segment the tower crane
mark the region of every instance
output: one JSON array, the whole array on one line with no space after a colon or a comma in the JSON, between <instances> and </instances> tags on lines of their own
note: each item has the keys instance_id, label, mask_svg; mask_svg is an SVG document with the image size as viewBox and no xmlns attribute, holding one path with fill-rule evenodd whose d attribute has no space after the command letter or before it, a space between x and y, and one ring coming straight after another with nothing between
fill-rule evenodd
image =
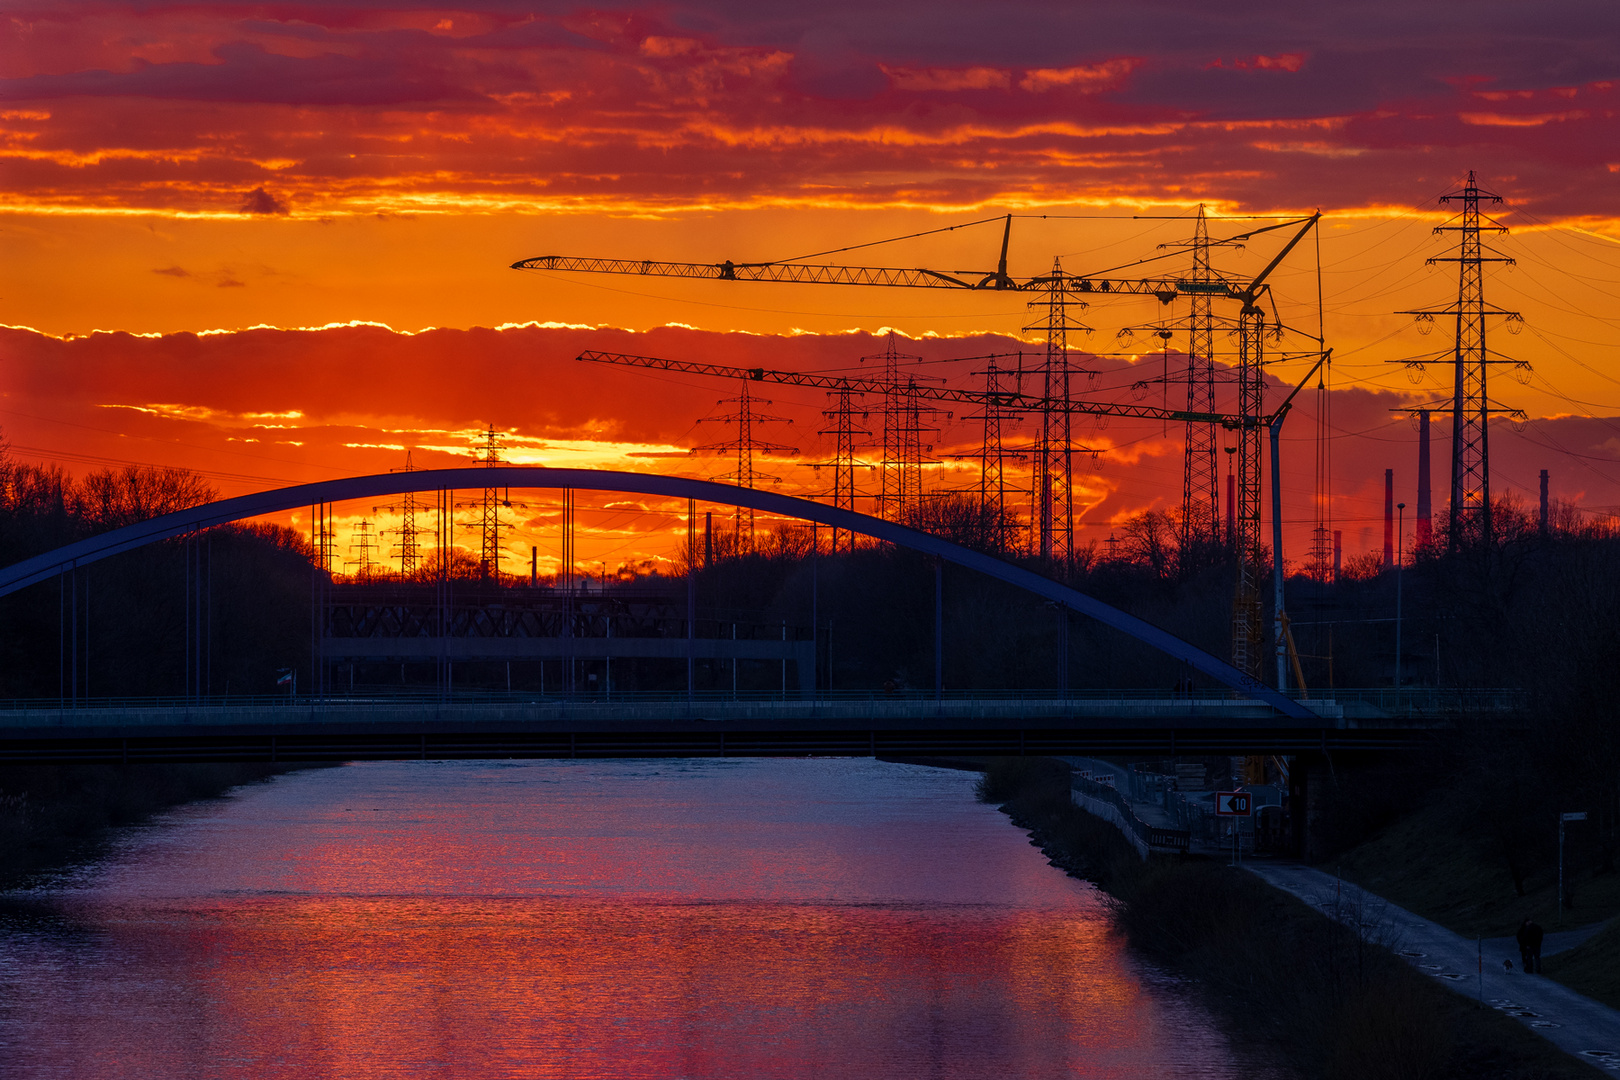
<instances>
[{"instance_id":1,"label":"tower crane","mask_svg":"<svg viewBox=\"0 0 1620 1080\"><path fill-rule=\"evenodd\" d=\"M939 384L917 383L913 392L925 400L979 405L994 404L1013 411L1037 412L1049 408L1082 415L1135 418L1143 420L1213 422L1235 429L1242 424L1238 414L1193 412L1147 405L1050 399L1016 391L993 392L957 388ZM881 379L822 375L757 367L740 367L592 350L585 350L576 357L577 361L657 369L709 376L733 378L856 393L885 393L892 387ZM1017 354L994 354L997 359Z\"/></svg>"},{"instance_id":2,"label":"tower crane","mask_svg":"<svg viewBox=\"0 0 1620 1080\"><path fill-rule=\"evenodd\" d=\"M1065 305L1113 295L1152 296L1167 305L1180 295L1203 295L1238 302L1238 413L1219 420L1239 433L1235 552L1239 563L1232 610L1232 653L1234 666L1258 679L1261 659L1260 528L1265 336L1283 329L1267 278L1319 222L1319 213L1254 228L1230 240L1242 240L1277 230L1295 229L1277 255L1246 284L1204 274L1187 277L1124 277L1068 274L1056 265L1049 273L1021 277L1010 274L1007 265L1012 215L1007 214L996 269L961 270L843 265L793 261L738 262L733 260L705 263L548 255L525 258L510 265L513 270L574 272L712 280L1005 292L1042 293L1049 311L1046 380L1038 407L1044 421L1037 445L1037 503L1041 553L1071 566L1073 560L1071 443L1068 420L1074 412L1185 420L1198 414L1143 406L1102 406L1069 398L1066 347L1060 336L1068 321ZM1268 328L1265 306L1270 306L1274 325Z\"/></svg>"}]
</instances>

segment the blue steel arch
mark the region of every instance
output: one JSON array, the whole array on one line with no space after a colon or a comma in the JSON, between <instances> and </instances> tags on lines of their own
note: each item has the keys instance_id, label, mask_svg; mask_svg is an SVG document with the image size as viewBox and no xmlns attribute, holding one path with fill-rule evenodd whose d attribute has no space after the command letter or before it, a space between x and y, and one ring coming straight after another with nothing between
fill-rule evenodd
<instances>
[{"instance_id":1,"label":"blue steel arch","mask_svg":"<svg viewBox=\"0 0 1620 1080\"><path fill-rule=\"evenodd\" d=\"M642 473L526 466L482 466L441 470L423 470L353 477L264 491L205 504L104 533L0 569L0 596L119 553L212 526L318 504L375 498L420 491L511 487L535 489L580 489L698 500L804 520L861 534L944 559L1027 590L1145 642L1206 675L1297 720L1320 719L1301 704L1174 635L1085 594L1023 568L905 526L799 498L701 480Z\"/></svg>"}]
</instances>

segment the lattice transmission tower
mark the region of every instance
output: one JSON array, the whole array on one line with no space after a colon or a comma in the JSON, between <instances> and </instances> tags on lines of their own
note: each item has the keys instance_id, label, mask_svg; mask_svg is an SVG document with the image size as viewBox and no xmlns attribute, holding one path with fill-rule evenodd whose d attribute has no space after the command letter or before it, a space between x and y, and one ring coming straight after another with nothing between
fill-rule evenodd
<instances>
[{"instance_id":1,"label":"lattice transmission tower","mask_svg":"<svg viewBox=\"0 0 1620 1080\"><path fill-rule=\"evenodd\" d=\"M1065 407L1071 399L1073 375L1094 373L1072 366L1067 339L1070 331L1090 332L1090 328L1070 314L1070 309L1088 306L1072 295L1073 286L1056 259L1050 275L1041 282L1045 298L1029 302L1028 308L1046 312L1043 321L1025 328L1026 332L1040 330L1045 337L1045 355L1041 370L1043 399L1050 404L1042 410L1034 448L1034 474L1032 480L1032 527L1035 531L1035 551L1043 560L1060 562L1066 571L1074 562L1073 462L1074 458L1073 411Z\"/></svg>"},{"instance_id":2,"label":"lattice transmission tower","mask_svg":"<svg viewBox=\"0 0 1620 1080\"><path fill-rule=\"evenodd\" d=\"M1187 411L1213 414L1215 407L1214 317L1212 307L1215 292L1225 288L1215 277L1210 262L1210 246L1205 209L1200 204L1192 246L1193 266L1185 291L1189 298L1187 372ZM1219 428L1215 422L1188 421L1185 425L1184 469L1182 501L1183 544L1195 536L1212 540L1219 535L1220 517L1219 494Z\"/></svg>"},{"instance_id":3,"label":"lattice transmission tower","mask_svg":"<svg viewBox=\"0 0 1620 1080\"><path fill-rule=\"evenodd\" d=\"M422 564L417 515L421 510L416 492L407 492L402 495L400 503L376 508L400 515L401 523L396 532L400 540L394 549L394 555L399 561L399 572L402 580L412 580ZM411 452L407 450L407 460L402 468L389 470L393 472L415 472Z\"/></svg>"},{"instance_id":4,"label":"lattice transmission tower","mask_svg":"<svg viewBox=\"0 0 1620 1080\"><path fill-rule=\"evenodd\" d=\"M1020 391L1022 357L1019 353L1019 367L1010 371L999 363L1000 356L988 355L986 368L977 374L983 376L985 400L978 413L966 417L982 421L982 436L979 456L980 472L979 501L981 513L991 513L994 551L1004 555L1016 547L1014 533L1016 514L1012 507L1016 499L1015 479L1008 464L1022 462L1025 456L1006 446L1006 435L1019 423L1020 413L1006 405L1007 394Z\"/></svg>"},{"instance_id":5,"label":"lattice transmission tower","mask_svg":"<svg viewBox=\"0 0 1620 1080\"><path fill-rule=\"evenodd\" d=\"M752 398L748 379L739 380L741 388L738 397L721 399L716 404L737 406L736 411L725 415L702 418L701 422L737 424L737 434L733 440L692 448L692 454L707 453L734 457L734 468L717 479L732 481L736 486L752 489L759 480L781 483L781 478L757 469L754 464L755 454L793 456L798 454L798 449L755 438L754 425L762 423L792 423L792 419L755 412L756 405L772 405L772 401ZM733 514L734 534L739 551L752 551L754 546L755 513L752 508L736 507Z\"/></svg>"},{"instance_id":6,"label":"lattice transmission tower","mask_svg":"<svg viewBox=\"0 0 1620 1080\"><path fill-rule=\"evenodd\" d=\"M1207 417L1216 412L1218 374L1215 359L1216 328L1219 321L1214 314L1214 301L1232 296L1231 283L1211 264L1212 247L1237 246L1237 239L1210 240L1206 208L1199 204L1193 238L1159 245L1161 249L1186 250L1191 256L1191 268L1185 277L1176 280L1176 292L1189 300L1187 316L1160 325L1159 332L1181 328L1186 334L1185 372L1174 381L1186 383L1186 412ZM1214 420L1188 418L1184 423L1184 450L1179 543L1187 551L1198 542L1217 543L1222 537L1220 482L1220 424ZM1129 328L1121 334L1127 338L1135 328Z\"/></svg>"},{"instance_id":7,"label":"lattice transmission tower","mask_svg":"<svg viewBox=\"0 0 1620 1080\"><path fill-rule=\"evenodd\" d=\"M363 519L355 525L351 536L350 557L347 561L347 566L352 568L351 575L357 582L369 583L374 576L375 564L373 557L374 538L372 522L367 519Z\"/></svg>"},{"instance_id":8,"label":"lattice transmission tower","mask_svg":"<svg viewBox=\"0 0 1620 1080\"><path fill-rule=\"evenodd\" d=\"M498 488L486 487L478 506L480 514L478 525L481 540L479 564L480 579L499 582L501 554L501 530L511 527L500 520L500 512L504 504ZM485 432L479 460L489 469L502 464L499 435L491 424Z\"/></svg>"},{"instance_id":9,"label":"lattice transmission tower","mask_svg":"<svg viewBox=\"0 0 1620 1080\"><path fill-rule=\"evenodd\" d=\"M858 492L855 472L860 466L855 451L870 437L871 431L857 424L857 415L862 423L870 417L867 411L857 411L856 399L864 400L865 394L846 388L828 391L827 397L831 406L821 414L832 424L830 428L821 430L818 434L834 436L832 503L836 507L854 512ZM834 529L832 535L832 551L853 550L856 534L845 530Z\"/></svg>"},{"instance_id":10,"label":"lattice transmission tower","mask_svg":"<svg viewBox=\"0 0 1620 1080\"><path fill-rule=\"evenodd\" d=\"M933 445L925 440L938 430L931 422L945 414L924 404L918 375L903 370L902 364L922 362L922 356L901 352L897 349L895 332L889 332L884 353L861 357L861 362L880 361L883 366L882 382L885 387L882 430L883 450L880 466L880 486L877 509L879 516L892 521L905 521L919 504L923 494L923 472L926 465L939 463L932 455Z\"/></svg>"},{"instance_id":11,"label":"lattice transmission tower","mask_svg":"<svg viewBox=\"0 0 1620 1080\"><path fill-rule=\"evenodd\" d=\"M1463 188L1439 197L1443 205L1460 207L1460 214L1434 229L1435 234L1459 233L1456 255L1428 258L1428 264L1457 263L1459 272L1457 301L1444 307L1404 312L1417 318L1420 332L1428 333L1437 314L1454 318L1453 391L1449 407L1452 417L1451 499L1448 522L1448 546L1453 550L1472 544L1489 542L1492 535L1488 422L1491 413L1524 414L1495 405L1488 397L1487 374L1490 365L1509 362L1528 372L1528 364L1490 355L1486 341L1486 319L1502 316L1513 333L1522 325L1522 316L1487 303L1484 294L1484 265L1492 262L1511 266L1515 261L1485 246L1481 238L1484 233L1506 234L1507 228L1479 211L1481 202L1501 204L1501 196L1479 187L1475 172L1470 170ZM1430 411L1449 411L1432 405L1422 407ZM1421 362L1406 365L1422 371Z\"/></svg>"}]
</instances>

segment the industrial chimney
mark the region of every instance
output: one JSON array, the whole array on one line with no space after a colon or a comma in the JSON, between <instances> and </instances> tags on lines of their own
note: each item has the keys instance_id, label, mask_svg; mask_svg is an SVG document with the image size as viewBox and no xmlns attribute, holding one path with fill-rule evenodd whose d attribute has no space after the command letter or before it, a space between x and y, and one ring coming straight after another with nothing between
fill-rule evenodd
<instances>
[{"instance_id":1,"label":"industrial chimney","mask_svg":"<svg viewBox=\"0 0 1620 1080\"><path fill-rule=\"evenodd\" d=\"M1394 540L1395 519L1393 469L1385 469L1385 493L1383 547L1383 568L1388 569L1393 568L1395 551Z\"/></svg>"},{"instance_id":2,"label":"industrial chimney","mask_svg":"<svg viewBox=\"0 0 1620 1080\"><path fill-rule=\"evenodd\" d=\"M1546 537L1549 532L1549 471L1543 468L1540 472L1539 532L1542 537Z\"/></svg>"},{"instance_id":3,"label":"industrial chimney","mask_svg":"<svg viewBox=\"0 0 1620 1080\"><path fill-rule=\"evenodd\" d=\"M1430 466L1430 410L1418 410L1419 423L1418 482L1415 546L1420 549L1429 547L1432 543L1432 490Z\"/></svg>"}]
</instances>

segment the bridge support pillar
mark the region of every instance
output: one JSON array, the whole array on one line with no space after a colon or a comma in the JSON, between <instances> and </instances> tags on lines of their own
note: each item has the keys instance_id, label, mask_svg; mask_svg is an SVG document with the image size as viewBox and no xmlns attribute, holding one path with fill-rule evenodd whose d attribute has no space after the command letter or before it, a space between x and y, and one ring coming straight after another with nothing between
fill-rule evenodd
<instances>
[{"instance_id":1,"label":"bridge support pillar","mask_svg":"<svg viewBox=\"0 0 1620 1080\"><path fill-rule=\"evenodd\" d=\"M1324 753L1310 752L1294 756L1289 774L1288 807L1292 833L1293 854L1303 861L1313 864L1324 856L1319 825L1328 787L1332 780L1329 764Z\"/></svg>"}]
</instances>

